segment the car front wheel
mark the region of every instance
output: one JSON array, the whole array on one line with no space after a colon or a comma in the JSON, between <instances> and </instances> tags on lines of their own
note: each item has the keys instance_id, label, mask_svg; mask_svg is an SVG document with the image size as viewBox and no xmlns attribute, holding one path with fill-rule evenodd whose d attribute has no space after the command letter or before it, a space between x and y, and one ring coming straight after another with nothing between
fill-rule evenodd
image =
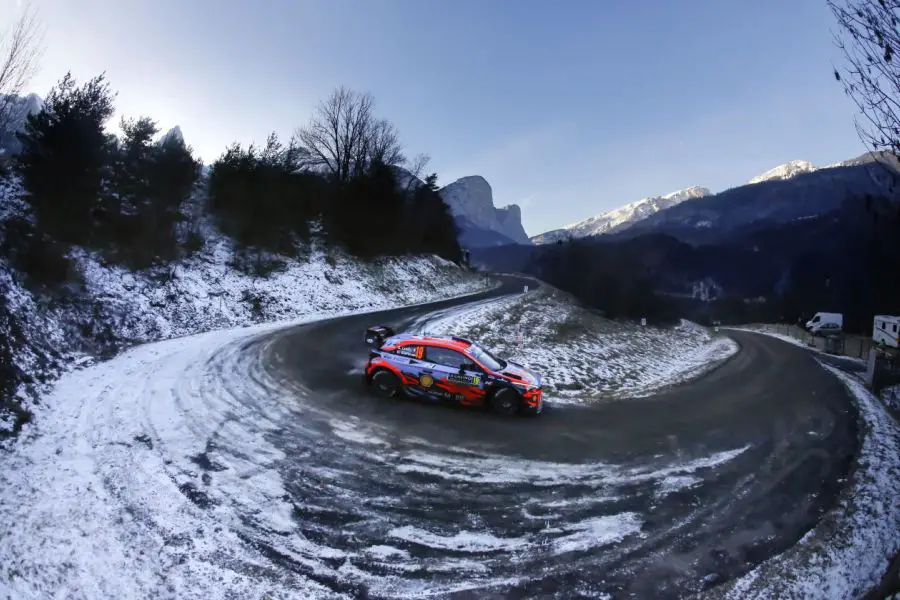
<instances>
[{"instance_id":1,"label":"car front wheel","mask_svg":"<svg viewBox=\"0 0 900 600\"><path fill-rule=\"evenodd\" d=\"M390 398L396 396L400 389L401 382L395 374L386 370L380 370L373 375L372 380L372 388L378 396L385 398Z\"/></svg>"},{"instance_id":2,"label":"car front wheel","mask_svg":"<svg viewBox=\"0 0 900 600\"><path fill-rule=\"evenodd\" d=\"M520 410L521 399L520 395L515 391L509 388L505 388L497 391L491 403L491 407L493 411L499 414L510 416L515 415Z\"/></svg>"}]
</instances>

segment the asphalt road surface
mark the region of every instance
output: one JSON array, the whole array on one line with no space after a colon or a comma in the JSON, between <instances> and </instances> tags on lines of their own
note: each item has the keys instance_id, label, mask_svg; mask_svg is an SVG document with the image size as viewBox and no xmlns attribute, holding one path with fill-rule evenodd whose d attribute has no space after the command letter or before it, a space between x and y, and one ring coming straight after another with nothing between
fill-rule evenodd
<instances>
[{"instance_id":1,"label":"asphalt road surface","mask_svg":"<svg viewBox=\"0 0 900 600\"><path fill-rule=\"evenodd\" d=\"M253 542L275 565L312 578L328 588L358 597L398 597L425 594L458 598L679 597L720 584L796 543L835 500L859 444L851 401L840 382L824 372L808 352L765 336L729 331L741 349L733 358L701 379L666 390L655 397L582 406L547 407L539 417L503 418L472 409L427 404L418 400L383 400L364 392L360 374L367 352L362 340L365 327L386 322L398 329L435 310L521 290L522 281L508 278L500 289L477 296L422 306L329 320L280 331L258 339L242 350L264 369L266 381L297 400L293 416L267 440L285 454L278 469L288 491L298 529L314 548L306 561L279 551L262 532ZM327 548L343 552L329 561Z\"/></svg>"}]
</instances>

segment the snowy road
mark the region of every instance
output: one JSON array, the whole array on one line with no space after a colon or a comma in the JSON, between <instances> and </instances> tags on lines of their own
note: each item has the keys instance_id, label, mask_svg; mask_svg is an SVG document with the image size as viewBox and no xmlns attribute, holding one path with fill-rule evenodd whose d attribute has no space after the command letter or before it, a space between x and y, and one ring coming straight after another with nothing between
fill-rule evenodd
<instances>
[{"instance_id":1,"label":"snowy road","mask_svg":"<svg viewBox=\"0 0 900 600\"><path fill-rule=\"evenodd\" d=\"M585 407L549 407L538 419L500 419L475 411L378 400L361 392L362 330L375 321L404 325L436 309L472 300L455 300L438 304L291 326L268 326L207 334L138 347L117 358L65 377L48 400L36 431L2 459L0 591L12 598L218 598L579 597L679 597L735 578L796 543L835 501L859 444L853 406L846 387L801 350L761 336L734 332L742 352L702 379L650 398Z\"/></svg>"}]
</instances>

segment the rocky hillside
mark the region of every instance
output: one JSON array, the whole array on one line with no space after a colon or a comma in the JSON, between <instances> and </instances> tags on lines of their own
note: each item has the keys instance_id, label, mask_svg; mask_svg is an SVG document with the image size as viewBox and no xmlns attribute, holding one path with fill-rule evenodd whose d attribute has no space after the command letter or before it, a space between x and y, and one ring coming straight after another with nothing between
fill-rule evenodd
<instances>
[{"instance_id":1,"label":"rocky hillside","mask_svg":"<svg viewBox=\"0 0 900 600\"><path fill-rule=\"evenodd\" d=\"M530 243L522 225L520 206L513 204L498 208L494 205L492 189L489 183L481 176L468 176L457 180L440 189L439 193L450 209L461 231L460 243L465 247L474 247L498 245L511 243L526 244Z\"/></svg>"},{"instance_id":2,"label":"rocky hillside","mask_svg":"<svg viewBox=\"0 0 900 600\"><path fill-rule=\"evenodd\" d=\"M597 215L570 225L535 236L531 240L537 244L553 243L558 240L572 237L577 238L603 234L613 231L626 229L634 223L660 211L670 208L690 199L704 197L711 193L707 188L695 186L661 196L649 197Z\"/></svg>"}]
</instances>

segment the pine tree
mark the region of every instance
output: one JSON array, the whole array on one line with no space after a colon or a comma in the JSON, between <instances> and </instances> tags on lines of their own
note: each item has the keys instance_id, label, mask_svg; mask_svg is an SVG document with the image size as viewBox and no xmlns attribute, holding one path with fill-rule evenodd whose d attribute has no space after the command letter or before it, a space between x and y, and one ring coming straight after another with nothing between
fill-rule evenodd
<instances>
[{"instance_id":1,"label":"pine tree","mask_svg":"<svg viewBox=\"0 0 900 600\"><path fill-rule=\"evenodd\" d=\"M113 96L103 74L78 87L71 74L67 74L47 95L43 109L26 120L25 130L17 136L24 148L17 159L17 166L27 192L26 199L32 206L40 228L64 243L85 243L91 241L102 187L105 167L111 150L109 140L104 131L104 125L113 113Z\"/></svg>"}]
</instances>

